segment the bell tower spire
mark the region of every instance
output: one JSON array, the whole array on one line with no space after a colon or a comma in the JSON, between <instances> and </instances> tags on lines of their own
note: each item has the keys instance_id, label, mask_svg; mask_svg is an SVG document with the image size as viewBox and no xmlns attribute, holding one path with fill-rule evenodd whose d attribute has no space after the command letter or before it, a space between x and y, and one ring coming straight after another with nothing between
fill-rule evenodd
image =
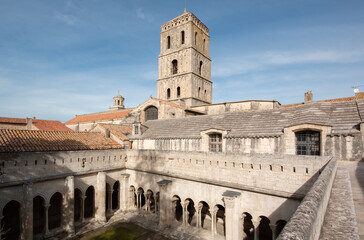
<instances>
[{"instance_id":1,"label":"bell tower spire","mask_svg":"<svg viewBox=\"0 0 364 240\"><path fill-rule=\"evenodd\" d=\"M186 107L204 104L208 104L212 102L211 60L209 56L209 30L193 13L188 13L185 8L185 13L161 26L160 40L161 44L160 48L161 50L159 57L159 74L157 82L157 98L172 101Z\"/></svg>"}]
</instances>

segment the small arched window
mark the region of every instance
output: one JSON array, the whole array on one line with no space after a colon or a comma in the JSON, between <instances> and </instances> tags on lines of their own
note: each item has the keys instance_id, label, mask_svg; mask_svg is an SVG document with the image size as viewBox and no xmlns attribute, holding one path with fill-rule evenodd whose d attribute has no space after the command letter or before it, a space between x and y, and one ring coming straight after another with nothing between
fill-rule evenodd
<instances>
[{"instance_id":1,"label":"small arched window","mask_svg":"<svg viewBox=\"0 0 364 240\"><path fill-rule=\"evenodd\" d=\"M183 31L181 31L181 44L184 44L185 42L185 32Z\"/></svg>"},{"instance_id":2,"label":"small arched window","mask_svg":"<svg viewBox=\"0 0 364 240\"><path fill-rule=\"evenodd\" d=\"M171 95L171 91L169 87L167 90L167 99L170 99Z\"/></svg>"},{"instance_id":3,"label":"small arched window","mask_svg":"<svg viewBox=\"0 0 364 240\"><path fill-rule=\"evenodd\" d=\"M207 96L207 90L205 90L204 93L204 97L206 100Z\"/></svg>"},{"instance_id":4,"label":"small arched window","mask_svg":"<svg viewBox=\"0 0 364 240\"><path fill-rule=\"evenodd\" d=\"M194 44L197 45L197 32L195 32Z\"/></svg>"},{"instance_id":5,"label":"small arched window","mask_svg":"<svg viewBox=\"0 0 364 240\"><path fill-rule=\"evenodd\" d=\"M152 106L148 107L145 111L145 120L147 120L145 121L152 120L158 119L158 110L155 106Z\"/></svg>"},{"instance_id":6,"label":"small arched window","mask_svg":"<svg viewBox=\"0 0 364 240\"><path fill-rule=\"evenodd\" d=\"M178 64L177 60L173 60L172 63L172 74L177 74L178 72Z\"/></svg>"},{"instance_id":7,"label":"small arched window","mask_svg":"<svg viewBox=\"0 0 364 240\"><path fill-rule=\"evenodd\" d=\"M204 38L203 43L203 51L205 51L205 44L206 40Z\"/></svg>"},{"instance_id":8,"label":"small arched window","mask_svg":"<svg viewBox=\"0 0 364 240\"><path fill-rule=\"evenodd\" d=\"M202 75L202 67L203 63L204 62L200 61L199 66L199 74Z\"/></svg>"},{"instance_id":9,"label":"small arched window","mask_svg":"<svg viewBox=\"0 0 364 240\"><path fill-rule=\"evenodd\" d=\"M314 131L306 130L304 131L297 132L295 133L296 139L296 154L299 155L320 155L320 132Z\"/></svg>"},{"instance_id":10,"label":"small arched window","mask_svg":"<svg viewBox=\"0 0 364 240\"><path fill-rule=\"evenodd\" d=\"M180 96L180 87L177 87L177 98L181 97Z\"/></svg>"},{"instance_id":11,"label":"small arched window","mask_svg":"<svg viewBox=\"0 0 364 240\"><path fill-rule=\"evenodd\" d=\"M171 45L171 39L169 35L167 38L167 49L170 49Z\"/></svg>"},{"instance_id":12,"label":"small arched window","mask_svg":"<svg viewBox=\"0 0 364 240\"><path fill-rule=\"evenodd\" d=\"M199 86L198 91L198 96L200 99L200 95L201 89Z\"/></svg>"}]
</instances>

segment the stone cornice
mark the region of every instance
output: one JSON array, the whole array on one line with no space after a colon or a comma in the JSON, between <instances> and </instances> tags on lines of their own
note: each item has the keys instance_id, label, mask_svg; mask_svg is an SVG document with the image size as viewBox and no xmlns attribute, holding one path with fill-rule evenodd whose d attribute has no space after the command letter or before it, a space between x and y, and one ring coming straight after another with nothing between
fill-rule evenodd
<instances>
[{"instance_id":1,"label":"stone cornice","mask_svg":"<svg viewBox=\"0 0 364 240\"><path fill-rule=\"evenodd\" d=\"M176 27L187 22L192 22L201 29L207 35L209 35L209 29L192 13L185 13L169 21L161 26L161 32L167 31L172 28Z\"/></svg>"}]
</instances>

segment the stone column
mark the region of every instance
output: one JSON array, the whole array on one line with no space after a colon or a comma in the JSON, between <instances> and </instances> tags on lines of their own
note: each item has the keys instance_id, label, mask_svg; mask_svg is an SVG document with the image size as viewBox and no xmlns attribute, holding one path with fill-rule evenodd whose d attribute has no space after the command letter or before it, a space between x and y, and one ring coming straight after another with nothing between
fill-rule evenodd
<instances>
[{"instance_id":1,"label":"stone column","mask_svg":"<svg viewBox=\"0 0 364 240\"><path fill-rule=\"evenodd\" d=\"M171 184L171 181L169 180L163 180L156 183L159 185L160 203L160 207L159 205L160 210L159 219L159 224L162 225L168 225L171 221L170 211L171 207L171 201L169 197L169 193L168 189Z\"/></svg>"},{"instance_id":2,"label":"stone column","mask_svg":"<svg viewBox=\"0 0 364 240\"><path fill-rule=\"evenodd\" d=\"M260 221L253 221L254 227L254 240L259 240L259 227Z\"/></svg>"},{"instance_id":3,"label":"stone column","mask_svg":"<svg viewBox=\"0 0 364 240\"><path fill-rule=\"evenodd\" d=\"M240 192L230 191L225 191L223 194L223 198L225 205L225 222L226 236L226 240L238 240L242 239L242 227L240 215L240 197L241 193Z\"/></svg>"},{"instance_id":4,"label":"stone column","mask_svg":"<svg viewBox=\"0 0 364 240\"><path fill-rule=\"evenodd\" d=\"M182 207L184 208L182 208L183 212L182 216L183 218L183 226L185 226L185 228L188 224L188 218L187 213L188 215L188 211L187 209L190 201L189 200L185 200Z\"/></svg>"},{"instance_id":5,"label":"stone column","mask_svg":"<svg viewBox=\"0 0 364 240\"><path fill-rule=\"evenodd\" d=\"M216 229L217 218L216 220L217 213L219 209L216 205L211 212L211 233L213 234L217 234L217 227Z\"/></svg>"},{"instance_id":6,"label":"stone column","mask_svg":"<svg viewBox=\"0 0 364 240\"><path fill-rule=\"evenodd\" d=\"M129 189L129 202L130 200L129 204L129 208L131 209L135 209L136 208L135 203L135 199L136 201L135 196L135 189Z\"/></svg>"},{"instance_id":7,"label":"stone column","mask_svg":"<svg viewBox=\"0 0 364 240\"><path fill-rule=\"evenodd\" d=\"M270 227L272 231L272 240L275 240L276 238L276 225L274 224L269 224Z\"/></svg>"},{"instance_id":8,"label":"stone column","mask_svg":"<svg viewBox=\"0 0 364 240\"><path fill-rule=\"evenodd\" d=\"M201 228L201 216L202 218L201 214L203 206L203 205L204 204L200 203L199 202L197 210L196 214L197 212L196 218L197 216L196 226L197 228Z\"/></svg>"},{"instance_id":9,"label":"stone column","mask_svg":"<svg viewBox=\"0 0 364 240\"><path fill-rule=\"evenodd\" d=\"M128 210L129 189L129 180L130 174L121 174L122 178L123 178L121 183L120 186L119 196L120 204L120 209L121 211L125 211Z\"/></svg>"},{"instance_id":10,"label":"stone column","mask_svg":"<svg viewBox=\"0 0 364 240\"><path fill-rule=\"evenodd\" d=\"M85 215L84 211L84 208L86 196L81 196L80 211L81 223L85 222L84 221L84 213Z\"/></svg>"},{"instance_id":11,"label":"stone column","mask_svg":"<svg viewBox=\"0 0 364 240\"><path fill-rule=\"evenodd\" d=\"M104 172L99 172L97 175L97 181L96 200L96 204L95 205L96 209L95 214L96 220L100 221L101 222L106 222L105 200L106 192L106 173Z\"/></svg>"},{"instance_id":12,"label":"stone column","mask_svg":"<svg viewBox=\"0 0 364 240\"><path fill-rule=\"evenodd\" d=\"M45 213L45 235L46 237L49 233L48 220L49 222L48 216L48 212L50 205L51 204L46 204L44 205Z\"/></svg>"},{"instance_id":13,"label":"stone column","mask_svg":"<svg viewBox=\"0 0 364 240\"><path fill-rule=\"evenodd\" d=\"M138 206L136 206L138 210L140 207L140 194L138 190L137 192L137 204L136 205Z\"/></svg>"},{"instance_id":14,"label":"stone column","mask_svg":"<svg viewBox=\"0 0 364 240\"><path fill-rule=\"evenodd\" d=\"M113 191L112 190L108 190L107 192L108 196L108 205L107 214L110 215L111 215L112 211L112 195Z\"/></svg>"},{"instance_id":15,"label":"stone column","mask_svg":"<svg viewBox=\"0 0 364 240\"><path fill-rule=\"evenodd\" d=\"M148 192L146 194L146 211L149 212L150 212L150 200L151 194L152 193Z\"/></svg>"},{"instance_id":16,"label":"stone column","mask_svg":"<svg viewBox=\"0 0 364 240\"><path fill-rule=\"evenodd\" d=\"M23 185L23 203L24 203L20 210L22 212L20 213L21 219L21 239L32 239L33 237L33 199L32 195L33 185L32 183L27 183ZM0 223L1 225L1 220Z\"/></svg>"},{"instance_id":17,"label":"stone column","mask_svg":"<svg viewBox=\"0 0 364 240\"><path fill-rule=\"evenodd\" d=\"M64 201L63 215L65 216L63 220L64 227L69 236L73 236L75 232L74 221L74 176L67 176L65 180L65 192L66 190Z\"/></svg>"}]
</instances>

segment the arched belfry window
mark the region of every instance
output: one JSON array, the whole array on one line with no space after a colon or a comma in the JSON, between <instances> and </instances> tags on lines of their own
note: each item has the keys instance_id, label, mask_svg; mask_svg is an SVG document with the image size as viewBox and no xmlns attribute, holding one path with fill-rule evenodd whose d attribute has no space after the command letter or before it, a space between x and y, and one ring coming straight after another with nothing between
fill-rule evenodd
<instances>
[{"instance_id":1,"label":"arched belfry window","mask_svg":"<svg viewBox=\"0 0 364 240\"><path fill-rule=\"evenodd\" d=\"M202 75L202 69L203 63L204 62L200 61L199 66L199 74Z\"/></svg>"},{"instance_id":2,"label":"arched belfry window","mask_svg":"<svg viewBox=\"0 0 364 240\"><path fill-rule=\"evenodd\" d=\"M167 38L167 49L170 49L171 45L171 39L169 35Z\"/></svg>"},{"instance_id":3,"label":"arched belfry window","mask_svg":"<svg viewBox=\"0 0 364 240\"><path fill-rule=\"evenodd\" d=\"M196 31L195 33L194 44L197 45L197 35L198 35Z\"/></svg>"},{"instance_id":4,"label":"arched belfry window","mask_svg":"<svg viewBox=\"0 0 364 240\"><path fill-rule=\"evenodd\" d=\"M177 87L177 98L181 97L180 96L180 87Z\"/></svg>"},{"instance_id":5,"label":"arched belfry window","mask_svg":"<svg viewBox=\"0 0 364 240\"><path fill-rule=\"evenodd\" d=\"M145 119L146 121L151 120L159 119L158 118L158 110L155 106L151 106L147 108L146 107L145 114Z\"/></svg>"},{"instance_id":6,"label":"arched belfry window","mask_svg":"<svg viewBox=\"0 0 364 240\"><path fill-rule=\"evenodd\" d=\"M177 60L173 60L172 63L172 74L177 74L178 72L178 64Z\"/></svg>"},{"instance_id":7,"label":"arched belfry window","mask_svg":"<svg viewBox=\"0 0 364 240\"><path fill-rule=\"evenodd\" d=\"M184 44L185 42L185 32L183 31L181 31L181 44Z\"/></svg>"},{"instance_id":8,"label":"arched belfry window","mask_svg":"<svg viewBox=\"0 0 364 240\"><path fill-rule=\"evenodd\" d=\"M171 91L169 87L167 90L167 99L170 99L171 95Z\"/></svg>"},{"instance_id":9,"label":"arched belfry window","mask_svg":"<svg viewBox=\"0 0 364 240\"><path fill-rule=\"evenodd\" d=\"M308 130L304 130L306 131L300 131L295 133L296 139L296 154L299 155L320 155L320 132Z\"/></svg>"},{"instance_id":10,"label":"arched belfry window","mask_svg":"<svg viewBox=\"0 0 364 240\"><path fill-rule=\"evenodd\" d=\"M209 134L209 150L212 152L222 152L222 134L218 133L211 133L213 134Z\"/></svg>"}]
</instances>

